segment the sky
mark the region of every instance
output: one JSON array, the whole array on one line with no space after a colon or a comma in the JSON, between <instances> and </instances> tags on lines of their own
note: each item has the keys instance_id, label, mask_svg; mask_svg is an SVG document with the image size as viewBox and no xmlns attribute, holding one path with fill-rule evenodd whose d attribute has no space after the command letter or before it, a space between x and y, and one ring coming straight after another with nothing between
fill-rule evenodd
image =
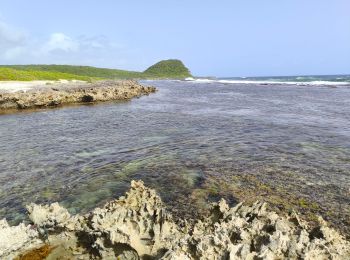
<instances>
[{"instance_id":1,"label":"sky","mask_svg":"<svg viewBox=\"0 0 350 260\"><path fill-rule=\"evenodd\" d=\"M85 65L141 71L159 60L173 58L181 59L194 75L225 77L234 76L310 75L333 74L350 74L350 0L187 0L130 0L126 1L110 0L0 0L0 64L62 64Z\"/></svg>"}]
</instances>

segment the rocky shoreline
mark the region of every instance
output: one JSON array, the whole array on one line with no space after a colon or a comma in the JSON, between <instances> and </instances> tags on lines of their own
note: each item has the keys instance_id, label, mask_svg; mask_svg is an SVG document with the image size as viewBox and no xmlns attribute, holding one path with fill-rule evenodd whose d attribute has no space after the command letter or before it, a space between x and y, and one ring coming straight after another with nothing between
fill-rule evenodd
<instances>
[{"instance_id":1,"label":"rocky shoreline","mask_svg":"<svg viewBox=\"0 0 350 260\"><path fill-rule=\"evenodd\" d=\"M110 80L106 81L98 81L91 83L86 82L61 84L63 83L57 83L34 87L28 91L6 92L0 92L0 111L15 110L42 108L55 107L70 104L99 102L123 100L126 100L143 95L147 95L156 91L156 88L148 86L144 86L133 80L115 81L117 80Z\"/></svg>"},{"instance_id":2,"label":"rocky shoreline","mask_svg":"<svg viewBox=\"0 0 350 260\"><path fill-rule=\"evenodd\" d=\"M191 225L185 220L179 223L175 222L154 190L148 188L140 181L132 181L130 190L126 195L108 203L104 207L96 209L85 215L70 215L67 210L56 203L45 206L32 204L27 207L32 224L28 225L9 226L5 219L0 221L0 259L74 259L209 259L350 259L350 243L343 238L338 232L328 227L326 222L320 219L317 227L310 227L294 213L285 216L268 210L266 203L258 202L248 206L241 203L231 209L223 199L218 203L212 203L209 215L202 218Z\"/></svg>"}]
</instances>

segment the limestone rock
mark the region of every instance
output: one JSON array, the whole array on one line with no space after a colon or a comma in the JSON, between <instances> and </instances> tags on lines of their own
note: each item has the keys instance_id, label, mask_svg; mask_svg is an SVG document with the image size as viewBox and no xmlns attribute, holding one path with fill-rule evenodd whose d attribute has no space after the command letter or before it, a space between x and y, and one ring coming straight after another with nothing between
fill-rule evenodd
<instances>
[{"instance_id":1,"label":"limestone rock","mask_svg":"<svg viewBox=\"0 0 350 260\"><path fill-rule=\"evenodd\" d=\"M197 221L193 226L180 227L173 220L171 216L166 210L160 198L154 190L148 188L140 181L132 181L130 190L126 195L108 203L103 208L97 208L88 214L72 216L63 208L56 203L46 206L32 204L28 206L29 216L34 223L38 231L32 229L21 224L15 227L9 227L5 221L0 222L0 257L6 259L15 251L22 252L26 249L30 249L37 242L39 237L44 240L40 233L42 229L49 230L47 239L55 248L52 252L52 257L72 259L155 259L171 260L186 259L324 259L350 259L350 243L334 230L328 227L326 222L320 218L320 225L312 229L294 213L287 216L280 215L267 209L267 204L258 201L252 205L245 205L241 203L232 208L228 206L225 200L212 204L210 214ZM10 240L6 243L1 242L7 236L18 237L18 241Z\"/></svg>"},{"instance_id":2,"label":"limestone rock","mask_svg":"<svg viewBox=\"0 0 350 260\"><path fill-rule=\"evenodd\" d=\"M93 83L65 84L57 83L54 87L48 86L39 86L25 92L24 91L7 93L0 93L0 110L18 109L39 108L54 107L67 104L78 103L83 103L100 102L118 100L128 100L135 97L152 93L156 91L155 87L143 86L136 81L130 80L119 81L115 80L108 80L106 81L98 81Z\"/></svg>"},{"instance_id":3,"label":"limestone rock","mask_svg":"<svg viewBox=\"0 0 350 260\"><path fill-rule=\"evenodd\" d=\"M12 259L16 254L22 250L32 248L38 245L43 242L39 239L39 235L35 228L30 225L26 226L22 223L16 226L9 226L6 220L0 220L0 259Z\"/></svg>"},{"instance_id":4,"label":"limestone rock","mask_svg":"<svg viewBox=\"0 0 350 260\"><path fill-rule=\"evenodd\" d=\"M26 207L29 213L29 217L32 221L34 223L38 226L49 228L52 227L62 227L70 219L70 215L68 211L57 203L52 203L54 204L43 206L32 203Z\"/></svg>"},{"instance_id":5,"label":"limestone rock","mask_svg":"<svg viewBox=\"0 0 350 260\"><path fill-rule=\"evenodd\" d=\"M103 241L99 241L100 246L104 243L110 243L114 245L126 244L132 247L140 256L145 255L156 255L161 251L171 248L174 241L178 240L181 235L178 228L170 216L166 211L161 200L154 191L145 187L142 182L138 182L132 181L130 190L124 197L106 204L102 209L97 208L88 216L90 229L84 229L90 234L98 235L102 233Z\"/></svg>"}]
</instances>

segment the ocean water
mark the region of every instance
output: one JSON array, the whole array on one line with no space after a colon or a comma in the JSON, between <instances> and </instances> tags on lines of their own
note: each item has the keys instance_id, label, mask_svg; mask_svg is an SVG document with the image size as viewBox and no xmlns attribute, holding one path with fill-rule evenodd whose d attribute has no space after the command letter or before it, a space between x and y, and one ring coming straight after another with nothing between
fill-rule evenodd
<instances>
[{"instance_id":1,"label":"ocean water","mask_svg":"<svg viewBox=\"0 0 350 260\"><path fill-rule=\"evenodd\" d=\"M309 218L319 214L349 235L350 211L350 87L347 83L349 76L337 81L322 79L309 80L302 84L286 84L297 80L284 78L269 84L270 78L261 83L261 79L239 79L248 82L230 82L238 79L228 79L173 81L146 81L142 83L158 87L157 93L127 102L116 102L42 110L0 115L0 218L6 217L13 224L25 219L25 205L31 202L42 203L60 202L73 213L85 212L123 194L127 190L132 179L140 179L159 193L175 216L190 217L205 211L210 203L224 197L232 205L240 201L267 200L278 210L297 210ZM326 81L332 84L310 84L315 81Z\"/></svg>"},{"instance_id":2,"label":"ocean water","mask_svg":"<svg viewBox=\"0 0 350 260\"><path fill-rule=\"evenodd\" d=\"M319 76L315 75L316 76L289 76L267 77L245 77L211 78L188 78L187 81L193 81L199 83L215 83L238 84L250 84L273 85L288 85L311 86L346 86L350 86L350 75L323 75Z\"/></svg>"}]
</instances>

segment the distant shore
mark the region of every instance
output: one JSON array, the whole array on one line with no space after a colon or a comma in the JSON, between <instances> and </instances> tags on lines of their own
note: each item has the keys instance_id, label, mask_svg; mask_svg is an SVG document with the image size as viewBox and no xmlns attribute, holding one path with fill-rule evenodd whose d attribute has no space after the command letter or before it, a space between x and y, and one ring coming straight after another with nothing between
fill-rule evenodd
<instances>
[{"instance_id":1,"label":"distant shore","mask_svg":"<svg viewBox=\"0 0 350 260\"><path fill-rule=\"evenodd\" d=\"M156 91L155 87L144 86L133 80L114 80L98 81L91 83L80 81L70 81L62 80L60 81L6 81L0 82L0 111L17 110L54 107L70 104L100 102L118 100L126 100L143 95L147 95Z\"/></svg>"}]
</instances>

